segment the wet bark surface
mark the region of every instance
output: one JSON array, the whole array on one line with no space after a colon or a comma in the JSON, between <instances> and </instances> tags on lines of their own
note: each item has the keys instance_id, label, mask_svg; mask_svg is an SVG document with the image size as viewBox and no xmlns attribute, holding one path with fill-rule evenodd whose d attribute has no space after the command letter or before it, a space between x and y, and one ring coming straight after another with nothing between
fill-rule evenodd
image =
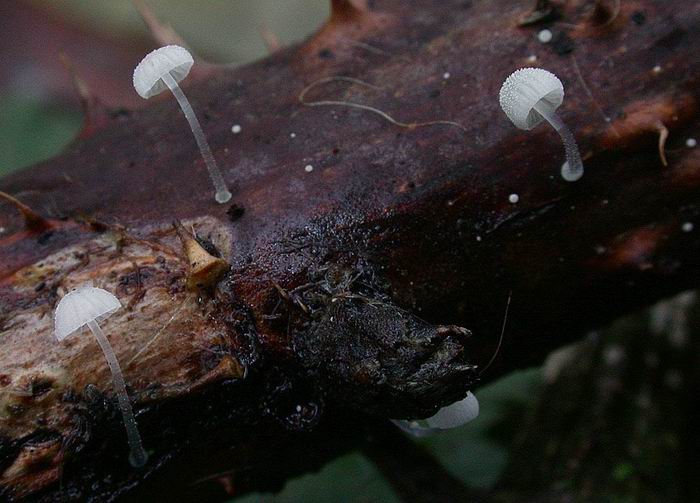
<instances>
[{"instance_id":1,"label":"wet bark surface","mask_svg":"<svg viewBox=\"0 0 700 503\"><path fill-rule=\"evenodd\" d=\"M195 493L213 501L254 489L271 489L361 443L386 418L424 417L462 396L478 382L542 360L549 350L632 308L699 283L700 239L696 230L700 199L700 150L684 146L699 130L700 70L699 7L679 1L628 0L617 12L584 0L557 5L557 13L521 27L534 2L422 1L376 0L365 7L338 0L328 24L309 40L242 68L209 68L184 84L234 196L231 204L217 205L199 151L173 98L165 95L137 112L113 112L56 158L0 180L0 187L46 219L44 227L27 227L15 204L0 202L0 475L0 494L9 498L110 500L156 494L176 500ZM125 306L102 326L123 366L150 461L144 470L132 469L107 369L95 341L81 333L59 344L52 337L52 310L62 293L89 281L116 294ZM500 84L516 68L540 64L563 79L567 94L560 112L579 142L587 172L573 185L558 177L563 151L555 132L543 127L527 132L516 130L497 106ZM230 267L218 280L199 289L175 221L211 256L220 256ZM342 100L374 107L407 124L450 120L460 123L402 127L366 110L342 106L304 107L298 96L311 83L333 76L352 77L377 87L335 80L317 85L305 97L306 102ZM497 346L506 299L512 290L512 310L500 355L486 374L479 373ZM555 33L552 44L540 44L535 34L546 25ZM665 129L668 134L662 165L658 139Z\"/></svg>"}]
</instances>

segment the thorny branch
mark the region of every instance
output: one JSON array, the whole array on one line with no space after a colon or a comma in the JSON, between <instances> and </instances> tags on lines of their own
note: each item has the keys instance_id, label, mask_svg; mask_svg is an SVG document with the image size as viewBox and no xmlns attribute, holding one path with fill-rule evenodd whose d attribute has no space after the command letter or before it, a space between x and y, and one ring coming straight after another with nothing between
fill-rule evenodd
<instances>
[{"instance_id":1,"label":"thorny branch","mask_svg":"<svg viewBox=\"0 0 700 503\"><path fill-rule=\"evenodd\" d=\"M0 394L0 494L5 498L30 497L39 501L136 498L220 500L252 490L278 490L288 478L314 469L382 432L388 418L424 418L479 385L508 371L542 361L552 349L633 308L700 283L700 150L687 147L700 130L700 39L692 34L700 21L700 7L680 0L608 2L538 2L532 17L533 2L440 0L355 2L334 0L331 20L302 45L279 49L266 60L236 69L209 65L192 79L187 90L235 197L230 208L215 204L187 125L172 100L162 100L137 111L113 113L74 142L61 156L1 180L0 188L48 224L35 227L15 201L0 205L0 358L0 388L30 390L32 395ZM87 336L56 344L49 314L57 297L86 281L132 299L134 279L142 299L112 316L104 328L121 362L137 355L125 375L150 461L144 470L132 470L106 368ZM561 111L585 154L586 175L573 185L558 179L559 153L551 132L541 128L526 133L513 128L497 107L498 88L514 68L537 64L561 76L567 90ZM368 92L359 107L305 107L298 99L308 85L341 75L392 90L391 100ZM456 119L466 131L437 127L402 127L375 112L389 109L422 121ZM481 373L497 346L508 291L514 296L500 351L487 372ZM552 44L541 44L535 34L545 26L553 32ZM660 124L665 131L665 167L659 159ZM603 121L589 96L598 98L611 121ZM173 219L196 233L173 233ZM243 130L231 135L233 119Z\"/></svg>"}]
</instances>

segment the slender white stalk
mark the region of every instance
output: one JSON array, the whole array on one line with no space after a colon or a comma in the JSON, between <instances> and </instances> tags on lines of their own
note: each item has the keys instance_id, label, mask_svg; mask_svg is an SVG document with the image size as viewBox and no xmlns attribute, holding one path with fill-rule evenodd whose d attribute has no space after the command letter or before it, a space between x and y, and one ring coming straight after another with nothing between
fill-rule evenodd
<instances>
[{"instance_id":1,"label":"slender white stalk","mask_svg":"<svg viewBox=\"0 0 700 503\"><path fill-rule=\"evenodd\" d=\"M562 165L561 172L562 178L567 181L572 182L579 180L583 176L584 168L574 136L558 115L547 107L542 105L538 102L534 107L537 112L544 117L559 134L563 141L566 154L566 162Z\"/></svg>"},{"instance_id":2,"label":"slender white stalk","mask_svg":"<svg viewBox=\"0 0 700 503\"><path fill-rule=\"evenodd\" d=\"M171 91L178 102L190 126L208 170L211 179L216 191L215 198L217 202L222 204L228 202L232 197L217 165L199 122L189 102L176 81L169 73L164 73L161 78Z\"/></svg>"},{"instance_id":3,"label":"slender white stalk","mask_svg":"<svg viewBox=\"0 0 700 503\"><path fill-rule=\"evenodd\" d=\"M118 361L108 340L100 328L96 321L89 321L87 325L97 340L109 365L113 380L113 384L123 418L126 430L131 453L129 459L133 467L142 467L147 461L148 456L144 449L130 402L127 393L123 376Z\"/></svg>"}]
</instances>

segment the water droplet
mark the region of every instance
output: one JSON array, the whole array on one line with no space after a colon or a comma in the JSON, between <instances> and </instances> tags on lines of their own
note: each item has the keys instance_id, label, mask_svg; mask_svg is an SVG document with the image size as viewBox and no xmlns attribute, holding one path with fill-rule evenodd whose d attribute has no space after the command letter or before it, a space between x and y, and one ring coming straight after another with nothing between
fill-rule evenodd
<instances>
[{"instance_id":1,"label":"water droplet","mask_svg":"<svg viewBox=\"0 0 700 503\"><path fill-rule=\"evenodd\" d=\"M539 32L537 36L538 40L542 43L548 43L552 40L553 36L552 32L548 29L544 29Z\"/></svg>"}]
</instances>

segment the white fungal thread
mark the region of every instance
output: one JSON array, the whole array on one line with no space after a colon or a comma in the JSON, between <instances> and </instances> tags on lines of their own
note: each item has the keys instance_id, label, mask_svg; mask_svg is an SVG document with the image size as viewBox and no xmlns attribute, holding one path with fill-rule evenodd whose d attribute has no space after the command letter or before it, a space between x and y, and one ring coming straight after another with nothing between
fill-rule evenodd
<instances>
[{"instance_id":1,"label":"white fungal thread","mask_svg":"<svg viewBox=\"0 0 700 503\"><path fill-rule=\"evenodd\" d=\"M131 364L149 348L160 336L164 331L175 319L179 313L184 307L186 303L189 299L185 298L165 324L161 327L149 341L127 362L127 366Z\"/></svg>"},{"instance_id":2,"label":"white fungal thread","mask_svg":"<svg viewBox=\"0 0 700 503\"><path fill-rule=\"evenodd\" d=\"M576 57L572 54L571 61L572 59L572 65L576 73L578 79L581 85L588 96L595 106L601 116L606 123L611 123L612 119L605 113L600 105L593 95L590 89L585 80L578 64ZM612 130L618 138L621 136L614 126L611 127Z\"/></svg>"},{"instance_id":3,"label":"white fungal thread","mask_svg":"<svg viewBox=\"0 0 700 503\"><path fill-rule=\"evenodd\" d=\"M504 317L498 342L496 349L494 353L489 361L479 373L480 376L487 370L488 370L495 360L499 352L504 339L505 332L507 324L508 315L512 298L512 289L509 293L507 301L505 310Z\"/></svg>"},{"instance_id":4,"label":"white fungal thread","mask_svg":"<svg viewBox=\"0 0 700 503\"><path fill-rule=\"evenodd\" d=\"M453 121L439 120L420 122L405 123L396 119L387 113L377 108L370 106L348 101L336 100L324 100L310 101L306 100L306 95L314 88L320 85L332 82L345 82L377 90L381 88L358 79L342 76L333 76L319 79L313 82L301 91L298 97L299 102L303 105L309 107L332 106L341 106L366 111L378 115L389 122L399 127L410 129L435 125L447 125L457 127L466 133L467 129L461 124ZM335 120L339 117L334 116Z\"/></svg>"},{"instance_id":5,"label":"white fungal thread","mask_svg":"<svg viewBox=\"0 0 700 503\"><path fill-rule=\"evenodd\" d=\"M563 102L564 90L561 82L553 73L537 68L523 68L512 73L505 81L499 93L499 99L502 109L515 126L524 130L531 130L545 120L555 129L560 136L564 145L566 156L566 161L561 168L561 175L564 180L571 182L579 180L583 175L584 170L583 165L574 136L557 114L556 111Z\"/></svg>"},{"instance_id":6,"label":"white fungal thread","mask_svg":"<svg viewBox=\"0 0 700 503\"><path fill-rule=\"evenodd\" d=\"M215 189L215 200L221 204L228 202L232 196L228 189L214 158L199 122L188 100L178 85L189 73L194 63L192 56L186 49L176 45L169 45L155 50L148 54L135 68L133 76L133 84L136 91L142 98L147 99L160 93L168 88L177 100L189 124L207 168L210 177Z\"/></svg>"}]
</instances>

